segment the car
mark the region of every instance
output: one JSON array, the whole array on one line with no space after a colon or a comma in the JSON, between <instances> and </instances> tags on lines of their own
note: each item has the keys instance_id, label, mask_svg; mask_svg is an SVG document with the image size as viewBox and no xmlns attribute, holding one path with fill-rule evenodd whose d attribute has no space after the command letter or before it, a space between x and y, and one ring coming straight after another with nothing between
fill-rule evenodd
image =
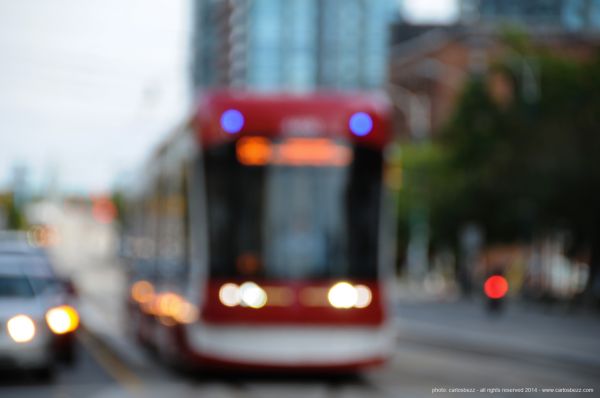
<instances>
[{"instance_id":1,"label":"car","mask_svg":"<svg viewBox=\"0 0 600 398\"><path fill-rule=\"evenodd\" d=\"M22 255L37 258L33 261L23 263L29 270L35 277L32 281L38 285L38 290L42 290L48 287L52 287L51 291L57 294L62 294L67 300L76 300L78 296L75 286L71 279L59 276L55 271L47 251L42 247L32 244L25 233L10 231L0 231L0 257L8 255Z\"/></svg>"},{"instance_id":2,"label":"car","mask_svg":"<svg viewBox=\"0 0 600 398\"><path fill-rule=\"evenodd\" d=\"M71 296L65 286L64 282L57 278L46 258L38 253L14 253L4 250L0 255L0 339L0 367L31 370L44 377L51 376L58 360L69 361L74 360L74 334L79 325L79 316L71 301Z\"/></svg>"}]
</instances>

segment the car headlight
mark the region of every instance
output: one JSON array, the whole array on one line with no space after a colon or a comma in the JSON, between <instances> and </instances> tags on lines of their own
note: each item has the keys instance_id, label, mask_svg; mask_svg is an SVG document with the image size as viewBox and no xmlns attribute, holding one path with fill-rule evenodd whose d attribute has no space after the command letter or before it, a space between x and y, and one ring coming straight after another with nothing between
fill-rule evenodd
<instances>
[{"instance_id":1,"label":"car headlight","mask_svg":"<svg viewBox=\"0 0 600 398\"><path fill-rule=\"evenodd\" d=\"M328 299L331 305L336 308L350 308L355 306L357 302L358 298L358 294L356 288L350 284L346 282L341 282L334 284L330 289L328 293Z\"/></svg>"},{"instance_id":2,"label":"car headlight","mask_svg":"<svg viewBox=\"0 0 600 398\"><path fill-rule=\"evenodd\" d=\"M22 315L17 315L9 319L7 323L7 329L10 336L15 342L19 343L23 343L31 341L35 335L35 325L33 321L30 317L20 314Z\"/></svg>"},{"instance_id":3,"label":"car headlight","mask_svg":"<svg viewBox=\"0 0 600 398\"><path fill-rule=\"evenodd\" d=\"M67 305L53 308L48 311L45 316L47 324L53 333L58 334L64 334L76 330L79 325L79 315L75 309Z\"/></svg>"}]
</instances>

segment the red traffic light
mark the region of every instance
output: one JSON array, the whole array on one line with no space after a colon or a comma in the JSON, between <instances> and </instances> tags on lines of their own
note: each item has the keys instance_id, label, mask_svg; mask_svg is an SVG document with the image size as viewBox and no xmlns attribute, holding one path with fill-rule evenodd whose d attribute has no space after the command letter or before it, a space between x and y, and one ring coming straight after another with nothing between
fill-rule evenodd
<instances>
[{"instance_id":1,"label":"red traffic light","mask_svg":"<svg viewBox=\"0 0 600 398\"><path fill-rule=\"evenodd\" d=\"M505 296L508 291L509 286L507 280L503 277L499 275L493 275L486 280L484 284L484 291L487 297L494 299L499 299Z\"/></svg>"}]
</instances>

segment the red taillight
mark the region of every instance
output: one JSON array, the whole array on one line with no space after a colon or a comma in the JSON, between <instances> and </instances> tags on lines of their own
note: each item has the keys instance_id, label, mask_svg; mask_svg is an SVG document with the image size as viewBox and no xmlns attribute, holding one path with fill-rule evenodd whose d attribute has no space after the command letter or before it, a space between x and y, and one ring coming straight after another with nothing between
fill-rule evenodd
<instances>
[{"instance_id":1,"label":"red taillight","mask_svg":"<svg viewBox=\"0 0 600 398\"><path fill-rule=\"evenodd\" d=\"M507 280L503 277L499 275L493 275L486 280L484 284L484 291L487 297L494 299L499 299L505 296L508 290L508 284Z\"/></svg>"}]
</instances>

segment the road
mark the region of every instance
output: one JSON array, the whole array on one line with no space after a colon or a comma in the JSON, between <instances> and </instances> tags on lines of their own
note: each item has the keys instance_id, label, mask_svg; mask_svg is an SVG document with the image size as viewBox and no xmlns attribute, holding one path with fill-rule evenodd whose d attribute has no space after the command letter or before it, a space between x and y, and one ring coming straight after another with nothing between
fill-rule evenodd
<instances>
[{"instance_id":1,"label":"road","mask_svg":"<svg viewBox=\"0 0 600 398\"><path fill-rule=\"evenodd\" d=\"M510 352L494 347L488 347L482 351L469 346L448 344L431 337L407 334L399 339L393 360L384 368L368 372L361 376L345 378L292 377L263 375L241 376L183 374L170 370L158 362L151 354L145 353L145 360L142 366L122 361L120 356L84 332L80 337L79 359L73 368L61 367L53 382L36 382L25 375L13 374L0 376L0 396L5 397L151 397L316 397L431 397L433 388L460 388L505 387L575 387L600 389L600 367L554 359L542 355L535 356ZM437 393L438 396L465 396L460 393ZM490 394L474 393L467 396L489 396ZM502 397L515 395L498 393L492 395ZM542 396L546 393L533 394Z\"/></svg>"},{"instance_id":2,"label":"road","mask_svg":"<svg viewBox=\"0 0 600 398\"><path fill-rule=\"evenodd\" d=\"M93 349L85 348L80 342L77 346L77 362L71 366L63 365L58 366L55 376L50 380L37 380L30 374L23 372L10 372L6 371L0 372L0 397L13 398L33 398L44 397L51 398L101 396L107 391L118 390L122 389L91 353Z\"/></svg>"}]
</instances>

